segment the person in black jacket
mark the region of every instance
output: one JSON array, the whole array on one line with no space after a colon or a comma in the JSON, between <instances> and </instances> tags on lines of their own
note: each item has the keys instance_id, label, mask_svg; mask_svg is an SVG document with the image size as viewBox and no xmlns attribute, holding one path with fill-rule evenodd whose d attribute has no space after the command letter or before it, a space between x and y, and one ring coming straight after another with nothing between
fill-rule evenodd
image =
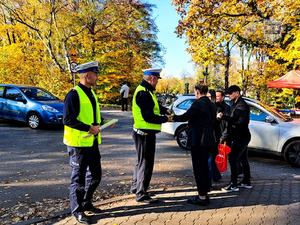
<instances>
[{"instance_id":1,"label":"person in black jacket","mask_svg":"<svg viewBox=\"0 0 300 225\"><path fill-rule=\"evenodd\" d=\"M222 178L220 173L216 165L215 160L217 153L218 155L218 150L217 146L219 142L218 136L216 136L216 143L215 148L210 151L208 163L209 165L209 173L210 183L210 187L214 187L212 185L212 181L217 182ZM208 94L207 92L207 96L217 107L216 98L216 91L213 89L209 89ZM218 130L219 132L219 124L217 120L214 126L215 130L215 134Z\"/></svg>"},{"instance_id":2,"label":"person in black jacket","mask_svg":"<svg viewBox=\"0 0 300 225\"><path fill-rule=\"evenodd\" d=\"M217 140L219 143L223 143L225 142L229 144L230 140L228 140L228 122L225 120L218 119L217 122L217 124L215 132ZM230 106L224 101L225 97L225 95L224 91L220 90L217 90L216 93L216 101L217 113L221 112L226 115L229 115L230 113Z\"/></svg>"},{"instance_id":3,"label":"person in black jacket","mask_svg":"<svg viewBox=\"0 0 300 225\"><path fill-rule=\"evenodd\" d=\"M233 85L228 88L227 93L229 94L229 98L233 101L229 115L224 114L220 111L217 115L217 118L224 120L228 122L228 126L230 130L229 134L231 142L231 152L229 155L229 161L231 169L231 183L222 190L226 191L239 191L239 187L252 188L250 177L250 168L248 160L248 153L247 146L251 139L251 135L249 129L250 113L250 109L247 103L245 102L240 93L240 89L237 85ZM237 182L238 174L238 169L239 163L241 163L244 177L240 183Z\"/></svg>"},{"instance_id":4,"label":"person in black jacket","mask_svg":"<svg viewBox=\"0 0 300 225\"><path fill-rule=\"evenodd\" d=\"M188 125L190 129L191 147L191 153L193 169L195 179L197 187L198 195L190 199L188 199L188 203L200 205L209 205L209 198L207 194L210 189L209 182L208 159L210 150L213 149L216 142L214 134L214 127L216 116L216 110L215 106L206 95L208 91L208 86L195 85L195 92L196 100L187 111L187 112L182 115L178 116L174 115L173 120L176 122L181 122L188 121Z\"/></svg>"}]
</instances>

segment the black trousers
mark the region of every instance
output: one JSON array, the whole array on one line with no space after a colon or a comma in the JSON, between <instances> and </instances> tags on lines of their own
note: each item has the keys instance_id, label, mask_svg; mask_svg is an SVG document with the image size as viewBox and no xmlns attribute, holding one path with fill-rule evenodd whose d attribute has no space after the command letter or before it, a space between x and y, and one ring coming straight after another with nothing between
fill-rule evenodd
<instances>
[{"instance_id":1,"label":"black trousers","mask_svg":"<svg viewBox=\"0 0 300 225\"><path fill-rule=\"evenodd\" d=\"M121 102L122 104L122 111L125 111L123 110L128 111L128 98L122 98Z\"/></svg>"},{"instance_id":2,"label":"black trousers","mask_svg":"<svg viewBox=\"0 0 300 225\"><path fill-rule=\"evenodd\" d=\"M248 158L248 151L247 147L249 142L250 142L251 137L247 137L243 137L237 140L233 140L231 143L231 152L229 155L229 160L231 171L231 182L235 187L237 184L238 173L239 171L240 165L242 166L243 178L242 182L246 183L250 183L250 176L251 178L250 172L250 168Z\"/></svg>"},{"instance_id":3,"label":"black trousers","mask_svg":"<svg viewBox=\"0 0 300 225\"><path fill-rule=\"evenodd\" d=\"M70 165L72 170L71 174L70 195L70 207L72 213L77 212L82 212L85 205L92 204L93 195L101 180L102 174L100 158L101 158L98 146L98 142L96 138L92 147L67 147L69 153L70 159Z\"/></svg>"},{"instance_id":4,"label":"black trousers","mask_svg":"<svg viewBox=\"0 0 300 225\"><path fill-rule=\"evenodd\" d=\"M147 194L147 190L148 190L152 175L154 163L155 153L156 134L149 134L144 136L140 135L133 131L133 138L135 145L137 156L136 164L135 165L133 175L131 191L136 192L136 196L137 200L141 198L145 195Z\"/></svg>"},{"instance_id":5,"label":"black trousers","mask_svg":"<svg viewBox=\"0 0 300 225\"><path fill-rule=\"evenodd\" d=\"M208 148L201 146L192 146L191 153L193 170L197 188L198 194L202 196L205 196L210 190L209 170L208 165L209 152L209 148Z\"/></svg>"}]
</instances>

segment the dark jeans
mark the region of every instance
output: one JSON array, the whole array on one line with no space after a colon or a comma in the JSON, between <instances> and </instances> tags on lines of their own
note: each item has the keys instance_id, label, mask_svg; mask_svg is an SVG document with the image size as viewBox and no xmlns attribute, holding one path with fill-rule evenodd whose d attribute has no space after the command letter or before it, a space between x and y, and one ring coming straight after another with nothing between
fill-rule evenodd
<instances>
[{"instance_id":1,"label":"dark jeans","mask_svg":"<svg viewBox=\"0 0 300 225\"><path fill-rule=\"evenodd\" d=\"M123 110L128 111L128 98L122 98L121 102L122 104L122 111L125 111Z\"/></svg>"},{"instance_id":2,"label":"dark jeans","mask_svg":"<svg viewBox=\"0 0 300 225\"><path fill-rule=\"evenodd\" d=\"M237 185L238 171L240 164L242 165L243 179L242 181L245 183L250 183L250 168L248 160L248 151L247 147L249 142L250 142L251 137L247 137L243 137L237 140L233 140L231 144L231 152L229 155L229 160L231 171L231 181L235 187Z\"/></svg>"},{"instance_id":3,"label":"dark jeans","mask_svg":"<svg viewBox=\"0 0 300 225\"><path fill-rule=\"evenodd\" d=\"M67 146L70 158L70 165L72 169L71 175L70 196L70 205L72 213L77 212L82 212L84 205L91 204L93 195L101 180L102 172L100 159L101 157L99 152L98 143L96 139L92 147L73 147Z\"/></svg>"},{"instance_id":4,"label":"dark jeans","mask_svg":"<svg viewBox=\"0 0 300 225\"><path fill-rule=\"evenodd\" d=\"M146 194L151 180L153 169L154 164L155 152L156 134L149 134L144 136L140 135L135 132L133 132L133 138L135 145L137 156L136 164L135 164L132 183L131 191L136 191L136 195L137 199L141 198L142 197Z\"/></svg>"},{"instance_id":5,"label":"dark jeans","mask_svg":"<svg viewBox=\"0 0 300 225\"><path fill-rule=\"evenodd\" d=\"M209 175L208 162L209 152L209 148L208 148L201 146L192 146L191 153L193 169L195 179L197 187L198 194L202 196L206 196L210 189Z\"/></svg>"}]
</instances>

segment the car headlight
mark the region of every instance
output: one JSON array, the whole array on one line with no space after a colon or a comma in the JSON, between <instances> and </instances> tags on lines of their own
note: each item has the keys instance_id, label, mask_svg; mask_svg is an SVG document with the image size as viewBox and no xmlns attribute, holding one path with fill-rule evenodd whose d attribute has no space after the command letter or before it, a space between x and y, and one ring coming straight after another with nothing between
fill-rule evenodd
<instances>
[{"instance_id":1,"label":"car headlight","mask_svg":"<svg viewBox=\"0 0 300 225\"><path fill-rule=\"evenodd\" d=\"M50 106L46 105L42 105L42 109L46 111L55 113L60 112L58 110Z\"/></svg>"}]
</instances>

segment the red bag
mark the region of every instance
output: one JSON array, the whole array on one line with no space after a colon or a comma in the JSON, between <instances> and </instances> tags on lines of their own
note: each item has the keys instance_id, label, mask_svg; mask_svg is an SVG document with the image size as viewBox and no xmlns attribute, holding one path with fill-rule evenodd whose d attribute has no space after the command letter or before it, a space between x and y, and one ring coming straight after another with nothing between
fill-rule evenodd
<instances>
[{"instance_id":1,"label":"red bag","mask_svg":"<svg viewBox=\"0 0 300 225\"><path fill-rule=\"evenodd\" d=\"M220 173L226 172L227 168L227 155L231 152L231 148L224 143L225 144L219 144L218 147L218 154L215 159L215 162L218 169Z\"/></svg>"}]
</instances>

